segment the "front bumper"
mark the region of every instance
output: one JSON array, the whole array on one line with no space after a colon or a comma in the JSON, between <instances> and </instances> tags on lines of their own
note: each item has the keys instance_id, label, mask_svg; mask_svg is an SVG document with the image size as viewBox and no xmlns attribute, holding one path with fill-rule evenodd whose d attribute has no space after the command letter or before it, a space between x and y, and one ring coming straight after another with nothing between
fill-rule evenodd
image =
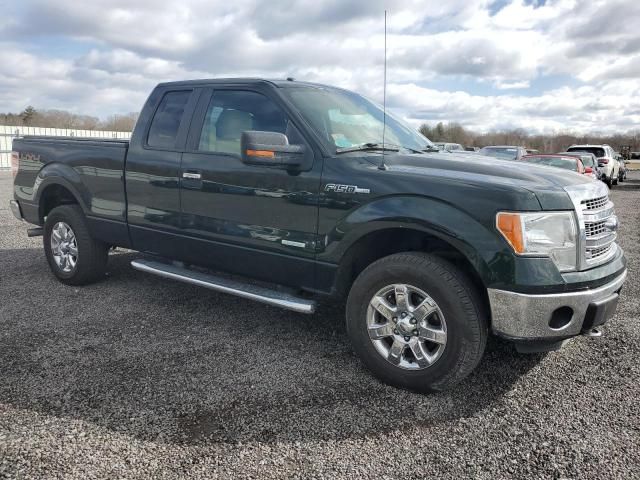
<instances>
[{"instance_id":1,"label":"front bumper","mask_svg":"<svg viewBox=\"0 0 640 480\"><path fill-rule=\"evenodd\" d=\"M549 294L525 294L488 288L488 293L492 316L492 329L495 334L504 338L515 340L542 340L557 341L578 335L584 331L606 322L615 312L618 296L627 275L626 268L621 274L608 283L596 288L570 292Z\"/></svg>"},{"instance_id":2,"label":"front bumper","mask_svg":"<svg viewBox=\"0 0 640 480\"><path fill-rule=\"evenodd\" d=\"M23 220L23 217L20 206L18 202L14 200L10 200L9 204L12 212L15 217L19 220Z\"/></svg>"}]
</instances>

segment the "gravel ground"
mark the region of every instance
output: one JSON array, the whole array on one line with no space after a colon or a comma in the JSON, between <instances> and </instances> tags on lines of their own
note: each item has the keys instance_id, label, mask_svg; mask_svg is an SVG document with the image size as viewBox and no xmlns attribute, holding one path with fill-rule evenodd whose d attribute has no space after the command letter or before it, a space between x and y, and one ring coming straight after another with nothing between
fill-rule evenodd
<instances>
[{"instance_id":1,"label":"gravel ground","mask_svg":"<svg viewBox=\"0 0 640 480\"><path fill-rule=\"evenodd\" d=\"M98 284L81 288L67 287L55 281L46 264L40 238L26 238L26 225L15 221L7 207L11 177L0 173L0 478L328 478L576 478L640 478L640 385L638 381L640 349L640 172L634 172L635 182L611 192L621 219L620 241L630 261L630 274L615 318L606 326L603 338L576 338L561 350L544 356L518 356L508 344L492 341L479 368L455 390L435 395L419 395L385 386L373 379L354 356L345 335L341 307L324 305L315 316L300 315L136 272L127 265L136 255L125 251L111 256L108 277Z\"/></svg>"}]
</instances>

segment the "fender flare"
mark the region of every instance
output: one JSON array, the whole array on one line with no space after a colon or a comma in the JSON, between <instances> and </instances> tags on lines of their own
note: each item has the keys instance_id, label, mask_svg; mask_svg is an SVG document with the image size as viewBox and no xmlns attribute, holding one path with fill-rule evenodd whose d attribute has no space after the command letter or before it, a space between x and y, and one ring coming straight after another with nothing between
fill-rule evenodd
<instances>
[{"instance_id":1,"label":"fender flare","mask_svg":"<svg viewBox=\"0 0 640 480\"><path fill-rule=\"evenodd\" d=\"M508 246L493 229L458 207L438 199L414 195L400 196L383 197L366 204L351 212L338 223L328 235L327 257L333 263L340 264L347 253L353 247L364 237L375 232L392 229L417 231L437 238L462 254L486 285L491 284L495 278L496 261L504 268L511 268L508 259L513 258Z\"/></svg>"},{"instance_id":2,"label":"fender flare","mask_svg":"<svg viewBox=\"0 0 640 480\"><path fill-rule=\"evenodd\" d=\"M48 187L55 185L61 186L68 190L73 196L86 215L88 208L88 204L90 196L85 185L84 186L78 173L70 166L59 163L53 163L46 165L38 174L34 186L34 202L38 207L39 217L42 218L42 196Z\"/></svg>"}]
</instances>

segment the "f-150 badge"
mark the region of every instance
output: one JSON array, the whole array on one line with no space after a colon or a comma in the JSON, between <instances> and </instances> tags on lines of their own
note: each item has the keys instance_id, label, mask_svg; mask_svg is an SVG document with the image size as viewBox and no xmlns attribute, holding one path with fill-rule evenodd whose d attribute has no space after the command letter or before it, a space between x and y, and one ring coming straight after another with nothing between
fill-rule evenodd
<instances>
[{"instance_id":1,"label":"f-150 badge","mask_svg":"<svg viewBox=\"0 0 640 480\"><path fill-rule=\"evenodd\" d=\"M371 189L365 188L361 188L355 185L331 184L326 184L324 189L326 192L345 193L352 193L369 194Z\"/></svg>"}]
</instances>

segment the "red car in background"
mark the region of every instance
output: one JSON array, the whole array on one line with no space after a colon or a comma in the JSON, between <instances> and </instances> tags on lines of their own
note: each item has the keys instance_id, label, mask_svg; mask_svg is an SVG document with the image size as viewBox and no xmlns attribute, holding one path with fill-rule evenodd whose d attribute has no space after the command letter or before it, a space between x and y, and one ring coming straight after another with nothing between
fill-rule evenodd
<instances>
[{"instance_id":1,"label":"red car in background","mask_svg":"<svg viewBox=\"0 0 640 480\"><path fill-rule=\"evenodd\" d=\"M597 178L596 173L592 167L585 167L581 159L577 157L569 155L553 154L536 154L523 156L521 160L525 162L533 163L575 171L577 173L584 174L589 176L594 179Z\"/></svg>"}]
</instances>

